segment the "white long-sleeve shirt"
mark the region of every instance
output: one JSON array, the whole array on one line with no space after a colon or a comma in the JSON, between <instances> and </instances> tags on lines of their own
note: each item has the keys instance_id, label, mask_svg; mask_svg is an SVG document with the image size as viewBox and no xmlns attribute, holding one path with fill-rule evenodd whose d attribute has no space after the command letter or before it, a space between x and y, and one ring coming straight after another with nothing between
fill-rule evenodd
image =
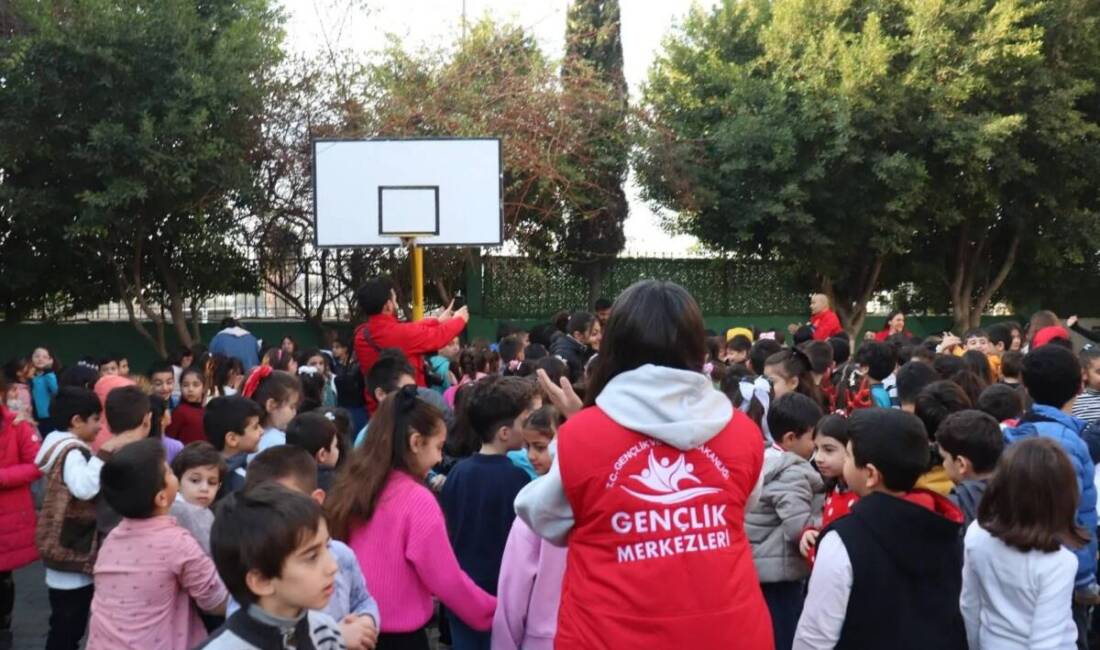
<instances>
[{"instance_id":1,"label":"white long-sleeve shirt","mask_svg":"<svg viewBox=\"0 0 1100 650\"><path fill-rule=\"evenodd\" d=\"M844 543L835 531L828 531L819 542L814 568L810 578L807 594L792 646L793 650L830 650L835 647L840 638L845 619L854 578L851 562Z\"/></svg>"},{"instance_id":2,"label":"white long-sleeve shirt","mask_svg":"<svg viewBox=\"0 0 1100 650\"><path fill-rule=\"evenodd\" d=\"M1034 550L1026 553L1009 546L974 522L965 535L964 566L960 605L971 650L1074 650L1078 633L1071 614L1074 579L1078 564L1076 556L1064 547L1050 553Z\"/></svg>"}]
</instances>

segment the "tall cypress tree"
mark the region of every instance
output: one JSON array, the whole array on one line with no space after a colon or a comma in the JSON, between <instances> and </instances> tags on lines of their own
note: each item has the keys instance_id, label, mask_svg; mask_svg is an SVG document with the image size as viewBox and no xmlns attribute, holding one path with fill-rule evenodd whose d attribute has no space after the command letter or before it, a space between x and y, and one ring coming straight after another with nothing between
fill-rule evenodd
<instances>
[{"instance_id":1,"label":"tall cypress tree","mask_svg":"<svg viewBox=\"0 0 1100 650\"><path fill-rule=\"evenodd\" d=\"M595 125L597 135L583 149L572 152L573 164L585 187L569 200L563 251L588 283L590 304L601 294L604 278L625 245L623 225L628 213L628 206L623 186L627 173L630 142L626 121L628 105L620 27L619 0L574 0L567 16L566 51L562 74L566 93L581 86L596 83L604 85L610 101L576 103L572 107L575 117Z\"/></svg>"}]
</instances>

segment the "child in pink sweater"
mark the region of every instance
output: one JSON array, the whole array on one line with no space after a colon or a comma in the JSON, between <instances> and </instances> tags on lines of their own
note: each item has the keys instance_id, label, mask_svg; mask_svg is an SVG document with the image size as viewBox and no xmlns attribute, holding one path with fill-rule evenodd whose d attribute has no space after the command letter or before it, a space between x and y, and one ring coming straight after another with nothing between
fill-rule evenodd
<instances>
[{"instance_id":1,"label":"child in pink sweater","mask_svg":"<svg viewBox=\"0 0 1100 650\"><path fill-rule=\"evenodd\" d=\"M377 650L396 647L428 648L426 626L433 614L435 596L469 626L483 632L491 628L496 599L477 586L459 567L450 545L442 511L423 481L429 470L441 460L446 431L440 411L416 397L416 386L406 387L384 400L370 421L365 444L355 450L336 480L325 508L333 537L346 542L357 555L367 582L378 602L382 621Z\"/></svg>"},{"instance_id":2,"label":"child in pink sweater","mask_svg":"<svg viewBox=\"0 0 1100 650\"><path fill-rule=\"evenodd\" d=\"M554 546L537 535L517 516L509 534L504 552L498 586L497 607L493 622L491 650L553 650L563 576L565 571L567 548ZM543 406L528 417L522 431L529 461L540 476L548 473L553 458L550 445L561 419L553 406Z\"/></svg>"},{"instance_id":3,"label":"child in pink sweater","mask_svg":"<svg viewBox=\"0 0 1100 650\"><path fill-rule=\"evenodd\" d=\"M100 493L124 519L107 537L99 551L94 570L94 590L87 650L116 650L124 648L156 648L160 650L190 650L206 638L207 633L192 601L207 613L224 615L228 593L211 560L191 534L168 515L178 490L178 481L166 462L164 448L159 439L144 439L121 448L104 464L100 478Z\"/></svg>"}]
</instances>

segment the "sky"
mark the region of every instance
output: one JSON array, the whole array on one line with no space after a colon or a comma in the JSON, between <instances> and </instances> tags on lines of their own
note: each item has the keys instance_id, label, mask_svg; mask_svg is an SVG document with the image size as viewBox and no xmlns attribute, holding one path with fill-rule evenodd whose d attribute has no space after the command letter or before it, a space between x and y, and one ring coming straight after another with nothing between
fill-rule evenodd
<instances>
[{"instance_id":1,"label":"sky","mask_svg":"<svg viewBox=\"0 0 1100 650\"><path fill-rule=\"evenodd\" d=\"M385 34L395 34L409 47L452 42L461 35L463 0L282 0L288 15L286 42L290 48L304 54L322 53L328 43L339 49L349 48L367 55L383 48ZM691 8L693 0L621 0L624 71L634 101L665 35ZM553 57L560 57L563 50L568 0L465 0L466 16L471 22L487 14L497 20L519 24L534 34L544 52ZM630 215L625 226L628 253L686 254L697 241L692 237L670 235L661 229L659 215L639 197L638 189L629 178L626 189L630 204ZM703 7L713 6L717 0L694 0Z\"/></svg>"}]
</instances>

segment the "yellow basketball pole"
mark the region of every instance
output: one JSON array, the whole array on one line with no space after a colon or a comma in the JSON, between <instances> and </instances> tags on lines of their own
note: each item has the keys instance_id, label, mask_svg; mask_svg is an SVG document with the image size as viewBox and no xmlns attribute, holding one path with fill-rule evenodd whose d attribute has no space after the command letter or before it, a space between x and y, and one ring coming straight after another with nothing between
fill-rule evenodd
<instances>
[{"instance_id":1,"label":"yellow basketball pole","mask_svg":"<svg viewBox=\"0 0 1100 650\"><path fill-rule=\"evenodd\" d=\"M409 243L411 258L412 280L413 312L413 320L416 321L423 319L424 315L424 298L423 289L424 285L423 272L423 249L417 246L415 238L410 238Z\"/></svg>"}]
</instances>

